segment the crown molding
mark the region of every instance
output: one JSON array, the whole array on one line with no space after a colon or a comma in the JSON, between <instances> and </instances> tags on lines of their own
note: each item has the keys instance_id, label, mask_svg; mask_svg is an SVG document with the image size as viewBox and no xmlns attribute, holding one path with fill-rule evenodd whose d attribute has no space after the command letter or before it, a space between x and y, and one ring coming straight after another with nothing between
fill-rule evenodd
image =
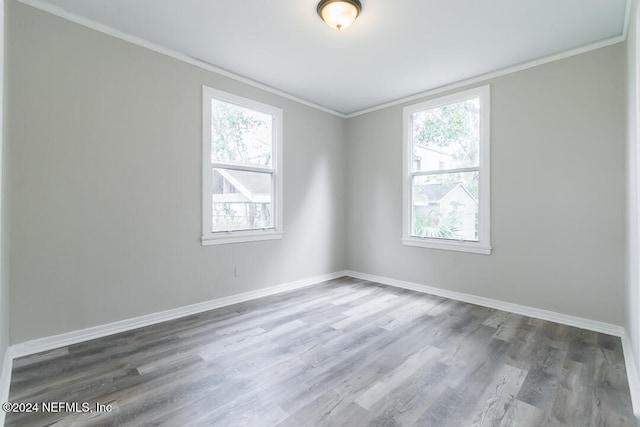
<instances>
[{"instance_id":1,"label":"crown molding","mask_svg":"<svg viewBox=\"0 0 640 427\"><path fill-rule=\"evenodd\" d=\"M67 11L42 0L15 0L21 3L94 30L167 56L172 58L223 76L324 112L346 119L355 117L412 101L437 95L441 93L476 84L502 76L578 55L626 41L631 9L633 0L627 0L622 34L617 36L583 46L503 68L487 73L467 78L411 95L349 113L342 113L299 97L278 89L173 50L121 31Z\"/></svg>"},{"instance_id":2,"label":"crown molding","mask_svg":"<svg viewBox=\"0 0 640 427\"><path fill-rule=\"evenodd\" d=\"M84 17L75 14L41 0L16 0L19 2L58 17L113 37L150 50L155 52L220 75L293 101L298 103L342 118L346 118L345 114L336 111L251 79L184 54L175 50L167 48L144 39L115 29Z\"/></svg>"},{"instance_id":3,"label":"crown molding","mask_svg":"<svg viewBox=\"0 0 640 427\"><path fill-rule=\"evenodd\" d=\"M467 78L422 92L404 97L385 103L362 110L347 114L346 119L351 118L413 101L431 97L446 92L469 86L481 84L493 79L567 58L620 43L626 40L626 34L614 37L586 45L576 48L504 68L480 75Z\"/></svg>"}]
</instances>

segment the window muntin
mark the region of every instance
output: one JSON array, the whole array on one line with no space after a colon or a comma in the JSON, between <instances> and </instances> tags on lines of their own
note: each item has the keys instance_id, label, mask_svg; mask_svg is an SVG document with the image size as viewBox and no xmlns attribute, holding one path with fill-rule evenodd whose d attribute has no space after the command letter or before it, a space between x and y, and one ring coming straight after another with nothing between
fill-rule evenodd
<instances>
[{"instance_id":1,"label":"window muntin","mask_svg":"<svg viewBox=\"0 0 640 427\"><path fill-rule=\"evenodd\" d=\"M282 234L282 204L281 155L282 113L280 109L207 87L203 88L203 244L211 244L280 238Z\"/></svg>"},{"instance_id":2,"label":"window muntin","mask_svg":"<svg viewBox=\"0 0 640 427\"><path fill-rule=\"evenodd\" d=\"M410 106L404 108L405 144L405 173L403 243L409 245L483 253L490 254L489 233L489 87L485 86L456 94Z\"/></svg>"}]
</instances>

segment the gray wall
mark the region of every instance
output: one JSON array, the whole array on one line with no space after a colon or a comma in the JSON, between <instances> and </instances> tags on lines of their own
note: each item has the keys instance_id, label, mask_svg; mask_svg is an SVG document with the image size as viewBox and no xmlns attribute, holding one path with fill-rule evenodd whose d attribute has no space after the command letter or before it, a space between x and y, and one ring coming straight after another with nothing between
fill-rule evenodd
<instances>
[{"instance_id":1,"label":"gray wall","mask_svg":"<svg viewBox=\"0 0 640 427\"><path fill-rule=\"evenodd\" d=\"M11 222L11 326L13 343L115 321L344 269L390 277L618 324L624 324L625 192L625 46L621 44L491 80L492 98L492 241L494 253L488 256L401 246L402 152L402 105L344 120L74 24L15 2L9 2L7 67L10 80L7 108L9 161L12 169L8 188ZM203 247L199 243L201 215L200 172L200 86L204 84L281 107L285 116L285 238L279 241ZM240 265L241 277L233 277L235 264Z\"/></svg>"},{"instance_id":2,"label":"gray wall","mask_svg":"<svg viewBox=\"0 0 640 427\"><path fill-rule=\"evenodd\" d=\"M11 76L8 110L12 197L11 322L13 343L93 326L345 269L344 210L344 120L69 22L16 2L10 2L8 28L8 66ZM201 88L203 84L277 106L284 110L284 235L282 240L202 247L199 240L201 233ZM233 275L236 263L241 268L240 278Z\"/></svg>"},{"instance_id":3,"label":"gray wall","mask_svg":"<svg viewBox=\"0 0 640 427\"><path fill-rule=\"evenodd\" d=\"M619 44L491 80L491 211L491 227L493 254L489 256L403 246L401 242L402 204L402 105L349 119L347 124L348 198L348 267L353 270L481 296L621 325L624 320L625 193L625 121L624 44Z\"/></svg>"},{"instance_id":4,"label":"gray wall","mask_svg":"<svg viewBox=\"0 0 640 427\"><path fill-rule=\"evenodd\" d=\"M4 32L5 27L4 20L4 16L5 4L4 0L0 0L0 166L0 280L0 367L10 343L9 312L9 305L8 250L8 235L7 194L6 187L7 181L5 178L7 174L6 161L6 157L4 154L5 127L4 114L4 41L5 41Z\"/></svg>"},{"instance_id":5,"label":"gray wall","mask_svg":"<svg viewBox=\"0 0 640 427\"><path fill-rule=\"evenodd\" d=\"M640 241L638 232L640 197L639 198L638 173L639 164L638 160L640 145L638 131L640 96L638 85L638 75L640 71L638 64L639 35L638 30L639 10L637 0L633 0L630 16L627 43L627 184L627 235L626 302L626 328L632 347L638 372L640 372L640 310L639 249Z\"/></svg>"}]
</instances>

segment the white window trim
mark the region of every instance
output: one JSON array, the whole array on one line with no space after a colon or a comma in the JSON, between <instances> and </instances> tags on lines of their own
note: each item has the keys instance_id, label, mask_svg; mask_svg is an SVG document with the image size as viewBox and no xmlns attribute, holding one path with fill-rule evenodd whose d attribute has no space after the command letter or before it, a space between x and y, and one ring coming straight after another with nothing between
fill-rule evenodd
<instances>
[{"instance_id":1,"label":"white window trim","mask_svg":"<svg viewBox=\"0 0 640 427\"><path fill-rule=\"evenodd\" d=\"M208 87L202 85L202 124L203 128L202 137L202 230L201 242L203 246L279 239L283 238L283 181L282 176L283 154L283 113L281 109L233 94ZM212 205L212 175L211 170L214 165L211 161L211 99L223 101L268 114L273 117L273 131L274 151L272 157L273 181L273 208L274 228L247 230L239 230L224 232L215 232L211 231Z\"/></svg>"},{"instance_id":2,"label":"white window trim","mask_svg":"<svg viewBox=\"0 0 640 427\"><path fill-rule=\"evenodd\" d=\"M490 238L490 85L479 87L405 107L403 111L403 226L402 244L410 246L475 253L490 255L492 250ZM479 181L478 242L449 240L433 238L423 238L410 235L412 208L412 186L413 136L412 117L413 113L471 99L476 97L480 98L480 140Z\"/></svg>"}]
</instances>

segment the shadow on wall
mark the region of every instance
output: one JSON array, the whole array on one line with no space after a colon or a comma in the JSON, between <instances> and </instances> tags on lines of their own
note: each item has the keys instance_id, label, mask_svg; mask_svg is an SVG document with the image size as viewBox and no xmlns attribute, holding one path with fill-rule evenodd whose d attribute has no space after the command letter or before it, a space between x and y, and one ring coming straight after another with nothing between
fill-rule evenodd
<instances>
[{"instance_id":1,"label":"shadow on wall","mask_svg":"<svg viewBox=\"0 0 640 427\"><path fill-rule=\"evenodd\" d=\"M282 263L270 264L271 268L280 270L280 275L284 269L285 276L295 280L299 278L292 276L295 271L315 271L311 275L328 273L334 270L341 250L344 246L338 229L338 220L339 210L345 207L340 206L335 196L339 184L327 154L325 153L307 164L312 166L309 170L301 165L289 166L301 169L290 174L285 168L285 208L284 227L285 232L283 244L295 249L296 259L284 259ZM304 179L290 178L293 177L304 177Z\"/></svg>"}]
</instances>

